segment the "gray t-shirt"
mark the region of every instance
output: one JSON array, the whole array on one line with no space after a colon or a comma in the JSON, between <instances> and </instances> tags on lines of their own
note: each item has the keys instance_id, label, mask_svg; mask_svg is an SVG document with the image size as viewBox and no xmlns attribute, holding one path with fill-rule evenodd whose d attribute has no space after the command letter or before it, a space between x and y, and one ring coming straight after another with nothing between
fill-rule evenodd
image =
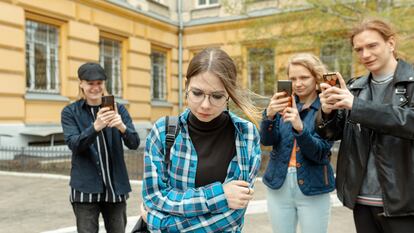
<instances>
[{"instance_id":1,"label":"gray t-shirt","mask_svg":"<svg viewBox=\"0 0 414 233\"><path fill-rule=\"evenodd\" d=\"M382 206L382 193L380 185L378 179L377 170L375 164L375 155L373 150L371 148L368 160L367 168L363 183L358 198L358 202L361 204L377 206ZM392 86L393 73L390 75L385 75L381 77L374 77L371 81L370 85L372 93L372 101L375 103L382 103L384 99L385 94Z\"/></svg>"}]
</instances>

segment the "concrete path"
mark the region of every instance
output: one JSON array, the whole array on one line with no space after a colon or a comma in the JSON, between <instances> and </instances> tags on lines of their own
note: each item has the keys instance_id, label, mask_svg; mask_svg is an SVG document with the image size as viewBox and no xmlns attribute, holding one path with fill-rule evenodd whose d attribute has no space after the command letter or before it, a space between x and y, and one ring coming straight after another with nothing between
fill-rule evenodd
<instances>
[{"instance_id":1,"label":"concrete path","mask_svg":"<svg viewBox=\"0 0 414 233\"><path fill-rule=\"evenodd\" d=\"M68 180L67 176L41 174L33 174L4 172L0 171L0 233L76 233L75 221L68 195L69 191ZM265 187L259 179L255 187L255 198L249 205L245 219L245 225L242 232L247 232L272 233L267 215L266 196ZM331 218L328 231L330 233L355 233L352 216L352 212L345 208L341 207L334 194L332 200L333 205ZM128 225L127 232L129 232L138 218L140 201L139 200L141 184L137 181L132 181L132 188L133 190L127 202ZM100 233L105 232L102 226Z\"/></svg>"}]
</instances>

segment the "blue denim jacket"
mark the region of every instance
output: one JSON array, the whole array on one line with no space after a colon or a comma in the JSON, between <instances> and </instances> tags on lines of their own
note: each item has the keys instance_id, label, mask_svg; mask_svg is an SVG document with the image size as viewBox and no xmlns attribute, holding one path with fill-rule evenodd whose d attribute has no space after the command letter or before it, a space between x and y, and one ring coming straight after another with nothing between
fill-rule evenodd
<instances>
[{"instance_id":1,"label":"blue denim jacket","mask_svg":"<svg viewBox=\"0 0 414 233\"><path fill-rule=\"evenodd\" d=\"M296 163L298 184L302 192L306 195L315 195L330 192L335 188L333 171L329 159L332 143L322 138L314 131L316 114L321 104L318 96L309 108L302 110L303 104L299 103L298 99L296 96L298 110L304 126L303 130L300 134L294 130L290 122L284 123L280 114L277 114L273 120L268 120L266 116L266 110L263 114L263 119L261 123L260 131L261 143L265 146L272 146L269 162L263 178L263 183L272 189L278 189L284 184L295 138L297 142Z\"/></svg>"},{"instance_id":2,"label":"blue denim jacket","mask_svg":"<svg viewBox=\"0 0 414 233\"><path fill-rule=\"evenodd\" d=\"M86 100L79 100L63 108L61 116L61 122L63 129L65 142L72 151L72 165L70 182L70 186L78 191L88 193L104 193L104 186L99 161L99 156L97 150L96 143L98 132L96 132L93 126L93 117L86 105ZM127 128L123 135L117 128L103 128L106 132L108 144L108 152L112 162L113 180L114 190L117 195L125 194L131 191L129 180L125 163L122 140L129 149L137 149L139 145L140 140L129 115L125 107L121 104L117 104L118 112Z\"/></svg>"}]
</instances>

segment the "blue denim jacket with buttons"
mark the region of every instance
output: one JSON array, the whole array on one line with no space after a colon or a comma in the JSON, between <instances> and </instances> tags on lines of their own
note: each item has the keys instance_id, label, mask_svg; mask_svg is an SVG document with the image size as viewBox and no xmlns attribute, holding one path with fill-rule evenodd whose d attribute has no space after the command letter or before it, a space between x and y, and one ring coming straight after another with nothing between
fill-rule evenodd
<instances>
[{"instance_id":1,"label":"blue denim jacket with buttons","mask_svg":"<svg viewBox=\"0 0 414 233\"><path fill-rule=\"evenodd\" d=\"M296 162L298 185L303 194L308 195L315 195L325 193L332 191L335 187L333 171L330 161L330 151L332 143L321 138L315 131L315 120L317 112L321 105L318 96L309 108L302 109L303 104L299 103L297 96L296 99L299 114L304 126L302 132L298 132L294 130L290 122L285 123L279 113L276 114L273 120L269 120L266 116L266 110L264 111L260 129L260 133L261 143L265 146L272 146L269 162L264 175L263 180L264 184L272 189L278 189L284 184L295 139L297 144Z\"/></svg>"}]
</instances>

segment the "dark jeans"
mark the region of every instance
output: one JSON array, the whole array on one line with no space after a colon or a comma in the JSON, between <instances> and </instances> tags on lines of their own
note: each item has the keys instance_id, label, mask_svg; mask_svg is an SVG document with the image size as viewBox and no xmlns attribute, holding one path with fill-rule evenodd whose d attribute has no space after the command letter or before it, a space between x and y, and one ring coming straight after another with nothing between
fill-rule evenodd
<instances>
[{"instance_id":1,"label":"dark jeans","mask_svg":"<svg viewBox=\"0 0 414 233\"><path fill-rule=\"evenodd\" d=\"M76 219L77 231L79 233L98 233L99 229L99 215L101 212L104 220L105 228L107 233L125 233L125 229L127 221L126 214L126 202L114 203L106 203L102 202L100 203L71 203L75 214Z\"/></svg>"},{"instance_id":2,"label":"dark jeans","mask_svg":"<svg viewBox=\"0 0 414 233\"><path fill-rule=\"evenodd\" d=\"M363 205L356 204L353 211L355 225L358 233L414 233L414 216L394 217L385 217L382 213L384 212L382 207L378 207Z\"/></svg>"}]
</instances>

